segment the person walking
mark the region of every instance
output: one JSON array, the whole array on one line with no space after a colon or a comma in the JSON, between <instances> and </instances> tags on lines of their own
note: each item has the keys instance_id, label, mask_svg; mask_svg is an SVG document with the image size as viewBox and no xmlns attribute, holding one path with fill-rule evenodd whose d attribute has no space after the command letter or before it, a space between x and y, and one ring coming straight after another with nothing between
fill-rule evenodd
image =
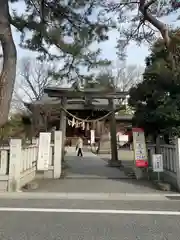
<instances>
[{"instance_id":1,"label":"person walking","mask_svg":"<svg viewBox=\"0 0 180 240\"><path fill-rule=\"evenodd\" d=\"M77 152L77 156L79 156L83 157L82 149L83 147L83 139L80 137L79 136L76 147Z\"/></svg>"}]
</instances>

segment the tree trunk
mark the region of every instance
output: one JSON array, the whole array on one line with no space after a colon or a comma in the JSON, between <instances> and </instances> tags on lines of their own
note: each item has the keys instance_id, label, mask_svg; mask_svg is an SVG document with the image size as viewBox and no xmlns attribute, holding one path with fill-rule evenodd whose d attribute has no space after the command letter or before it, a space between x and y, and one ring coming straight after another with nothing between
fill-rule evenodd
<instances>
[{"instance_id":1,"label":"tree trunk","mask_svg":"<svg viewBox=\"0 0 180 240\"><path fill-rule=\"evenodd\" d=\"M157 29L158 29L162 36L165 42L166 47L169 48L171 40L169 36L169 30L167 25L163 22L162 22L157 18L153 15L149 9L150 6L156 2L156 0L148 0L150 1L144 0L140 0L139 3L139 10L142 14L144 16L144 20L149 22L151 24Z\"/></svg>"},{"instance_id":2,"label":"tree trunk","mask_svg":"<svg viewBox=\"0 0 180 240\"><path fill-rule=\"evenodd\" d=\"M3 63L2 70L0 76L0 127L4 125L7 122L9 113L14 86L16 74L16 65L17 57L16 48L13 40L10 23L10 18L9 11L8 0L0 0L0 42L2 47L3 55Z\"/></svg>"}]
</instances>

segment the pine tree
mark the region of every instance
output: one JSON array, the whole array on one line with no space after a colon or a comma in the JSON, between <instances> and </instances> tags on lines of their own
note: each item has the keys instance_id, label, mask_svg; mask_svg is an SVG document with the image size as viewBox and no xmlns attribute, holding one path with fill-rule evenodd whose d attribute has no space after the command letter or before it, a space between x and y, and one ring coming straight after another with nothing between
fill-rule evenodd
<instances>
[{"instance_id":1,"label":"pine tree","mask_svg":"<svg viewBox=\"0 0 180 240\"><path fill-rule=\"evenodd\" d=\"M21 32L21 40L20 47L39 52L39 60L54 61L58 62L61 66L57 68L55 72L51 73L57 78L66 78L70 81L77 79L83 79L84 75L80 72L86 72L95 67L105 64L109 64L109 61L104 61L99 58L101 52L100 49L93 51L91 45L97 42L103 41L108 39L107 35L110 25L106 22L104 17L99 19L97 16L97 10L100 5L100 0L67 0L69 1L61 0L62 1L53 0L49 1L45 0L25 0L26 8L25 13L19 16L16 10L14 12L10 23ZM26 34L30 33L30 37Z\"/></svg>"},{"instance_id":2,"label":"pine tree","mask_svg":"<svg viewBox=\"0 0 180 240\"><path fill-rule=\"evenodd\" d=\"M7 121L13 92L16 73L16 62L17 58L16 53L16 48L12 37L11 26L14 26L21 34L21 41L20 46L23 48L40 53L38 57L40 60L55 61L60 65L55 71L51 72L55 78L65 78L70 81L78 79L83 79L84 76L81 71L86 72L99 65L109 64L109 62L100 59L100 48L93 51L91 45L96 42L107 40L107 33L110 26L109 21L106 22L106 17L98 17L98 9L100 9L100 0L58 0L60 1L54 0L49 1L47 0L0 0L0 42L2 46L3 66L0 78L0 126L4 125ZM9 4L18 3L25 4L25 10L22 14L18 14L18 9L14 8L10 15Z\"/></svg>"}]
</instances>

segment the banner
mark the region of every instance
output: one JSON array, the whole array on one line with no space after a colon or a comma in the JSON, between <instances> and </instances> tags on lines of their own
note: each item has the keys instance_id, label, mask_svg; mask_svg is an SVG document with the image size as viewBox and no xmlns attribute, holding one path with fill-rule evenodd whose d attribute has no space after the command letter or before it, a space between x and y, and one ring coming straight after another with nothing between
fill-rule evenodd
<instances>
[{"instance_id":1,"label":"banner","mask_svg":"<svg viewBox=\"0 0 180 240\"><path fill-rule=\"evenodd\" d=\"M148 162L146 146L144 132L144 130L140 128L134 128L132 129L133 137L133 143L134 149L135 163L136 167L148 167Z\"/></svg>"}]
</instances>

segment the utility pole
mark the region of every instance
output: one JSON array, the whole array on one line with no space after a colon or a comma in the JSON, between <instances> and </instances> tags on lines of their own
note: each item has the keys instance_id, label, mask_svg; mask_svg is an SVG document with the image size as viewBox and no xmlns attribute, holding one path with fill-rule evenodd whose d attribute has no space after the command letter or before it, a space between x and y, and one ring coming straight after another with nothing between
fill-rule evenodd
<instances>
[{"instance_id":1,"label":"utility pole","mask_svg":"<svg viewBox=\"0 0 180 240\"><path fill-rule=\"evenodd\" d=\"M110 116L110 134L111 140L110 138L111 144L111 160L109 162L109 166L114 167L121 166L121 161L118 161L118 155L117 146L116 129L116 123L115 112L114 99L110 99L108 100L109 102L109 107L110 111L112 111L111 115Z\"/></svg>"}]
</instances>

